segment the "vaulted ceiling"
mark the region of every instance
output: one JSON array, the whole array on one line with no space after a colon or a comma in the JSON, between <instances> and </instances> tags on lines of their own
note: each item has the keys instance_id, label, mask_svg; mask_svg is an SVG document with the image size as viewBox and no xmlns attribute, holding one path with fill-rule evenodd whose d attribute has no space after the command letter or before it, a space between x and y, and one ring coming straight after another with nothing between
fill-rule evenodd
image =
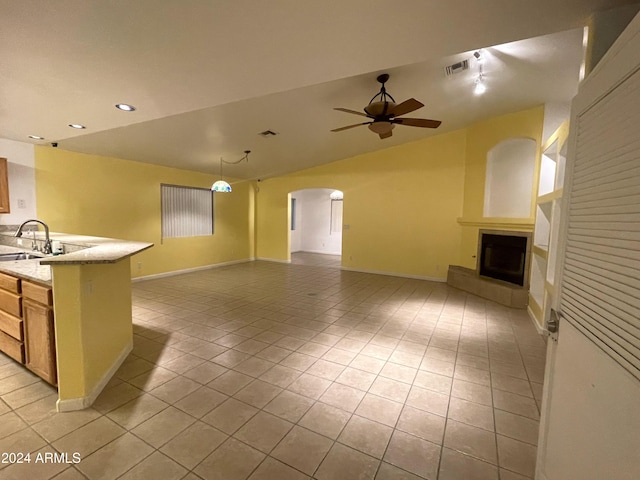
<instances>
[{"instance_id":1,"label":"vaulted ceiling","mask_svg":"<svg viewBox=\"0 0 640 480\"><path fill-rule=\"evenodd\" d=\"M242 157L244 150L252 150L249 162L224 168L227 175L245 178L265 178L439 134L497 115L545 103L566 104L576 92L583 52L582 29L593 12L634 2L623 0L458 0L436 1L326 0L315 2L292 0L211 0L110 0L0 0L0 137L46 145L57 141L60 148L213 173L218 171L220 156L231 162ZM360 111L380 88L375 76L384 72L391 76L386 88L398 102L414 96L426 106L407 116L443 120L438 130L398 126L390 139L381 140L364 126L337 133L328 130L362 121L362 117L332 110L338 106ZM486 94L474 97L473 84L479 70L472 53L483 48ZM471 69L447 78L443 68L466 58ZM117 102L135 105L136 112L122 112L113 107ZM87 126L82 131L68 128L72 122ZM260 137L264 130L276 131L277 136ZM29 140L28 135L41 135L45 140Z\"/></svg>"}]
</instances>

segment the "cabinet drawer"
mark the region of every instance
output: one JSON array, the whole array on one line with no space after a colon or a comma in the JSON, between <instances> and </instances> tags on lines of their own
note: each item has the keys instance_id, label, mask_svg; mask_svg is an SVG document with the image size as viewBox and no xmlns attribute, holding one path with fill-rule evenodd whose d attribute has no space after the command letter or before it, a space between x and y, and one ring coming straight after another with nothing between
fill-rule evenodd
<instances>
[{"instance_id":1,"label":"cabinet drawer","mask_svg":"<svg viewBox=\"0 0 640 480\"><path fill-rule=\"evenodd\" d=\"M0 331L0 350L17 361L24 364L25 360L24 355L24 347L23 343L16 340L3 332Z\"/></svg>"},{"instance_id":2,"label":"cabinet drawer","mask_svg":"<svg viewBox=\"0 0 640 480\"><path fill-rule=\"evenodd\" d=\"M0 288L9 291L13 293L20 293L20 283L21 283L20 279L6 274L0 273Z\"/></svg>"},{"instance_id":3,"label":"cabinet drawer","mask_svg":"<svg viewBox=\"0 0 640 480\"><path fill-rule=\"evenodd\" d=\"M1 310L0 311L0 330L14 338L19 341L24 341L23 330L23 321L22 319L9 314Z\"/></svg>"},{"instance_id":4,"label":"cabinet drawer","mask_svg":"<svg viewBox=\"0 0 640 480\"><path fill-rule=\"evenodd\" d=\"M49 287L43 286L33 283L26 281L22 281L22 293L23 297L27 298L45 305L49 306L53 305L52 289Z\"/></svg>"},{"instance_id":5,"label":"cabinet drawer","mask_svg":"<svg viewBox=\"0 0 640 480\"><path fill-rule=\"evenodd\" d=\"M16 294L0 289L0 309L17 317L22 317L21 300L22 300L20 296Z\"/></svg>"}]
</instances>

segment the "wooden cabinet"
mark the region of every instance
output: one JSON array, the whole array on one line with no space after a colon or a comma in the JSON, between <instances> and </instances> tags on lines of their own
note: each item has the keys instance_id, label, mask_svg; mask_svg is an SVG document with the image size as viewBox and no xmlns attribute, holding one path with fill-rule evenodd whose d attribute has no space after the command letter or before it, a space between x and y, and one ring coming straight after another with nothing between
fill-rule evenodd
<instances>
[{"instance_id":1,"label":"wooden cabinet","mask_svg":"<svg viewBox=\"0 0 640 480\"><path fill-rule=\"evenodd\" d=\"M10 213L9 187L8 182L8 175L7 158L0 158L0 213Z\"/></svg>"},{"instance_id":2,"label":"wooden cabinet","mask_svg":"<svg viewBox=\"0 0 640 480\"><path fill-rule=\"evenodd\" d=\"M25 298L23 305L24 333L25 337L25 363L27 367L36 374L48 382L55 385L57 383L54 328L53 317L53 311L49 307Z\"/></svg>"},{"instance_id":3,"label":"wooden cabinet","mask_svg":"<svg viewBox=\"0 0 640 480\"><path fill-rule=\"evenodd\" d=\"M54 385L57 385L57 373L52 289L46 285L41 285L6 274L0 273L0 350L12 358L21 363L46 381Z\"/></svg>"},{"instance_id":4,"label":"wooden cabinet","mask_svg":"<svg viewBox=\"0 0 640 480\"><path fill-rule=\"evenodd\" d=\"M15 277L0 273L0 350L18 362L24 363L24 356L22 308L21 285L21 280Z\"/></svg>"}]
</instances>

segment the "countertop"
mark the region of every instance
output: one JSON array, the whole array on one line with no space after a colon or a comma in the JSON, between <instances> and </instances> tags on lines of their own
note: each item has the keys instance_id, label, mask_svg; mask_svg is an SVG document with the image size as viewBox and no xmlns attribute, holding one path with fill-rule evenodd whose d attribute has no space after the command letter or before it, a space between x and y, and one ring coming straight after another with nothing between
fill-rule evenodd
<instances>
[{"instance_id":1,"label":"countertop","mask_svg":"<svg viewBox=\"0 0 640 480\"><path fill-rule=\"evenodd\" d=\"M40 264L41 259L30 259L28 260L4 261L0 261L0 272L17 276L44 284L51 285L51 271L50 266ZM9 253L30 252L30 248L15 247L3 245L0 245L0 254Z\"/></svg>"},{"instance_id":2,"label":"countertop","mask_svg":"<svg viewBox=\"0 0 640 480\"><path fill-rule=\"evenodd\" d=\"M50 237L51 241L60 241L63 245L66 253L62 255L48 255L42 258L36 259L9 261L0 261L0 272L12 274L44 284L51 284L51 265L105 264L117 262L152 247L153 243L137 242L109 238L57 233L51 232ZM23 239L23 246L17 246L17 239L11 234L0 234L0 253L31 252L31 241L33 233L29 232ZM35 240L44 241L44 232L36 232Z\"/></svg>"}]
</instances>

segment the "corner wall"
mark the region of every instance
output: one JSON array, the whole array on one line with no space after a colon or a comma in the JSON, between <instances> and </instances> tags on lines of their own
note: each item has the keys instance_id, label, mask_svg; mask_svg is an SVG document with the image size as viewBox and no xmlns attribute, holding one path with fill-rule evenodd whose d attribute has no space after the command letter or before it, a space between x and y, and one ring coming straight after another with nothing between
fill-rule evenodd
<instances>
[{"instance_id":1,"label":"corner wall","mask_svg":"<svg viewBox=\"0 0 640 480\"><path fill-rule=\"evenodd\" d=\"M48 223L52 231L114 238L154 243L154 247L135 256L131 263L132 277L145 276L233 261L245 260L253 257L253 226L252 185L248 182L233 182L233 193L214 195L214 235L161 240L161 220L160 183L209 188L213 179L212 175L101 156L84 154L46 147L35 147L37 213L39 218Z\"/></svg>"},{"instance_id":2,"label":"corner wall","mask_svg":"<svg viewBox=\"0 0 640 480\"><path fill-rule=\"evenodd\" d=\"M459 251L459 229L455 221L462 211L464 168L464 156L466 145L465 131L460 130L317 167L292 174L262 181L257 196L257 257L283 261L289 260L288 239L288 193L307 188L332 188L344 191L342 266L357 270L397 274L438 279L445 279L449 263L457 263Z\"/></svg>"},{"instance_id":3,"label":"corner wall","mask_svg":"<svg viewBox=\"0 0 640 480\"><path fill-rule=\"evenodd\" d=\"M544 105L527 110L505 115L472 125L467 130L467 141L465 169L463 215L457 220L461 226L461 245L459 265L475 270L479 229L488 229L533 232L536 205L535 201L540 168L539 164L542 132L544 120ZM536 168L534 174L530 215L525 218L483 218L485 188L485 180L487 165L487 154L496 144L511 138L530 138L536 141Z\"/></svg>"},{"instance_id":4,"label":"corner wall","mask_svg":"<svg viewBox=\"0 0 640 480\"><path fill-rule=\"evenodd\" d=\"M479 228L532 231L535 203L532 197L532 210L529 217L521 219L484 219L483 212L487 152L498 143L509 138L531 138L537 142L536 155L538 159L545 107L539 107L490 119L460 130L362 155L261 182L256 198L257 257L280 261L289 261L288 218L289 214L288 193L307 188L332 188L344 191L344 216L342 264L347 269L445 280L449 264L474 268Z\"/></svg>"}]
</instances>

